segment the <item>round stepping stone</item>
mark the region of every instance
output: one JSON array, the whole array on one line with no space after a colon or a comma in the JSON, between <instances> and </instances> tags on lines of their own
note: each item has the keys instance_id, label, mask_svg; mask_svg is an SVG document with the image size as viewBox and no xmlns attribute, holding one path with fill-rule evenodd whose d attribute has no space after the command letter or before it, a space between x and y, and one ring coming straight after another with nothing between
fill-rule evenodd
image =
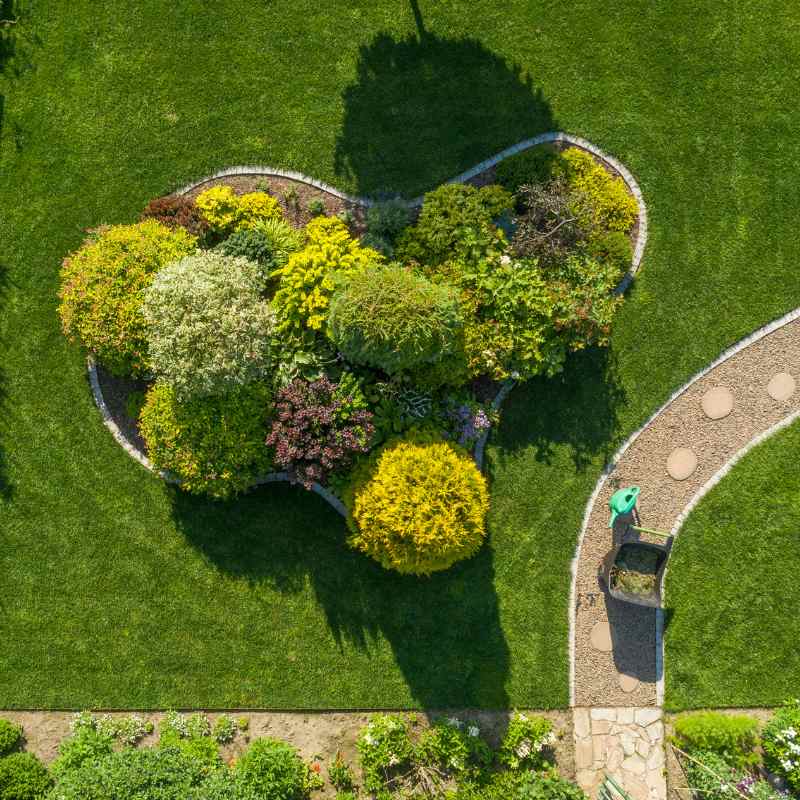
<instances>
[{"instance_id":1,"label":"round stepping stone","mask_svg":"<svg viewBox=\"0 0 800 800\"><path fill-rule=\"evenodd\" d=\"M713 420L721 419L729 415L733 409L734 399L732 392L728 389L724 387L715 387L706 392L701 401L702 410L707 417Z\"/></svg>"},{"instance_id":2,"label":"round stepping stone","mask_svg":"<svg viewBox=\"0 0 800 800\"><path fill-rule=\"evenodd\" d=\"M624 693L631 693L637 689L640 683L638 679L632 676L624 674L620 674L618 678L618 682L621 689Z\"/></svg>"},{"instance_id":3,"label":"round stepping stone","mask_svg":"<svg viewBox=\"0 0 800 800\"><path fill-rule=\"evenodd\" d=\"M767 386L767 392L775 401L784 401L790 398L794 393L796 389L796 382L793 376L788 373L778 373L772 377Z\"/></svg>"},{"instance_id":4,"label":"round stepping stone","mask_svg":"<svg viewBox=\"0 0 800 800\"><path fill-rule=\"evenodd\" d=\"M668 458L666 467L669 475L675 480L680 481L687 479L695 470L697 466L697 456L690 448L680 447L672 451Z\"/></svg>"},{"instance_id":5,"label":"round stepping stone","mask_svg":"<svg viewBox=\"0 0 800 800\"><path fill-rule=\"evenodd\" d=\"M590 633L590 642L593 648L602 652L610 652L613 648L610 626L608 622L601 621L595 624Z\"/></svg>"}]
</instances>

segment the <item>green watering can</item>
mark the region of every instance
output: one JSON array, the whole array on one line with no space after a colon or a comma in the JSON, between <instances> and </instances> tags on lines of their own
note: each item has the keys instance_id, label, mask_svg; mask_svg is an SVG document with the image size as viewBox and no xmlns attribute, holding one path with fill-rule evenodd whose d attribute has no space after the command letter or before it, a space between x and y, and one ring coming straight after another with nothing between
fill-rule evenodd
<instances>
[{"instance_id":1,"label":"green watering can","mask_svg":"<svg viewBox=\"0 0 800 800\"><path fill-rule=\"evenodd\" d=\"M633 486L617 490L609 500L609 506L611 510L611 516L608 527L612 528L618 515L622 515L629 514L634 508L641 490L639 486Z\"/></svg>"}]
</instances>

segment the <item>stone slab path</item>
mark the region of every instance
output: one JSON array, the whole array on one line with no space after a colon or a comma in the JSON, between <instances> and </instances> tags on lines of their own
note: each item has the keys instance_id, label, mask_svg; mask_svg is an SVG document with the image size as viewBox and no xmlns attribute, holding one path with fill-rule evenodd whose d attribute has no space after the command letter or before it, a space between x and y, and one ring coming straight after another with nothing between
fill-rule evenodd
<instances>
[{"instance_id":1,"label":"stone slab path","mask_svg":"<svg viewBox=\"0 0 800 800\"><path fill-rule=\"evenodd\" d=\"M800 309L757 332L732 348L680 390L623 446L599 482L588 505L573 570L573 618L571 622L571 701L573 705L577 779L592 798L606 774L612 775L635 800L665 800L662 709L663 673L660 611L618 600L610 596L604 575L614 549L624 541L637 540L661 543L663 539L632 531L633 515L620 516L610 529L608 502L615 490L632 485L642 487L637 505L638 525L676 534L694 505L751 446L800 415Z\"/></svg>"},{"instance_id":2,"label":"stone slab path","mask_svg":"<svg viewBox=\"0 0 800 800\"><path fill-rule=\"evenodd\" d=\"M663 800L666 796L666 779L664 771L664 729L660 709L629 707L594 708L574 708L576 781L590 797L597 797L597 791L606 774L613 775L617 781L636 800Z\"/></svg>"}]
</instances>

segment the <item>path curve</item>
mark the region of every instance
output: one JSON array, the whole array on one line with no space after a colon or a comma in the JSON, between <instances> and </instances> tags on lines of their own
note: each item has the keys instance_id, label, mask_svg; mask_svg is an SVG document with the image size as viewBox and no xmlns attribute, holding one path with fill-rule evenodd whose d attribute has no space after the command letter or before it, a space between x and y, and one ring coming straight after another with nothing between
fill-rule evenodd
<instances>
[{"instance_id":1,"label":"path curve","mask_svg":"<svg viewBox=\"0 0 800 800\"><path fill-rule=\"evenodd\" d=\"M608 501L615 488L637 484L642 490L638 504L640 524L676 535L693 508L749 450L800 417L800 307L741 340L681 387L622 445L603 472L587 504L572 567L570 610L570 700L574 710L577 782L593 797L606 774L613 774L636 800L663 800L665 795L662 709L664 683L663 612L611 599L599 570L626 526L622 518L612 531L608 527ZM668 473L667 462L677 449L690 450L686 478L676 479ZM724 401L716 409L709 400ZM784 378L771 384L776 375Z\"/></svg>"},{"instance_id":2,"label":"path curve","mask_svg":"<svg viewBox=\"0 0 800 800\"><path fill-rule=\"evenodd\" d=\"M617 487L633 484L643 487L638 506L642 525L660 530L676 532L689 511L745 450L800 412L800 389L784 400L774 400L767 392L767 384L776 373L791 373L800 384L800 309L795 310L737 343L678 390L621 447L604 470L588 502L572 568L570 619L570 699L573 706L644 706L657 704L657 684L663 671L656 643L656 611L617 601L608 596L597 571L613 545L612 532L608 527L608 499ZM733 412L721 419L708 419L700 405L704 394L714 387L726 387L734 394ZM666 462L674 448L690 448L697 456L697 467L687 479L675 480L667 473ZM610 623L613 649L605 653L591 645L591 631L597 623ZM618 682L621 674L640 681L632 691L624 691Z\"/></svg>"}]
</instances>

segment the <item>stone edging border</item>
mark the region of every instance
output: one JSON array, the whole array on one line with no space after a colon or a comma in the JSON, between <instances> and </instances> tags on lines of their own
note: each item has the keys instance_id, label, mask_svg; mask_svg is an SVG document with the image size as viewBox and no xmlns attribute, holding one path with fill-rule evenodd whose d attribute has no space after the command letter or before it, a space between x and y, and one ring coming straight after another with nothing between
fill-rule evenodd
<instances>
[{"instance_id":1,"label":"stone edging border","mask_svg":"<svg viewBox=\"0 0 800 800\"><path fill-rule=\"evenodd\" d=\"M600 492L619 460L645 429L676 399L684 393L696 382L704 377L714 369L747 347L784 326L800 318L799 307L743 338L727 349L716 359L693 376L667 399L619 448L604 468L586 505L576 549L570 566L571 578L569 609L569 678L570 706L575 706L575 613L577 567L590 516ZM672 533L677 532L692 509L707 491L713 487L748 450L791 422L800 412L780 421L748 443L699 490L679 516ZM663 700L663 612L656 610L656 636L657 702L660 707Z\"/></svg>"},{"instance_id":2,"label":"stone edging border","mask_svg":"<svg viewBox=\"0 0 800 800\"><path fill-rule=\"evenodd\" d=\"M128 439L116 424L108 409L101 389L97 372L97 366L94 357L90 354L87 358L87 366L90 383L95 402L101 414L104 423L115 439L129 455L149 471L156 474L168 483L178 485L181 481L169 472L162 470L157 470L150 460ZM346 518L348 514L347 510L342 501L326 488L314 482L312 490L327 501L340 515ZM256 480L253 486L260 486L268 483L279 482L289 482L289 475L284 472L277 472L268 474Z\"/></svg>"},{"instance_id":3,"label":"stone edging border","mask_svg":"<svg viewBox=\"0 0 800 800\"><path fill-rule=\"evenodd\" d=\"M791 413L756 436L748 442L739 450L701 487L696 492L678 516L670 532L671 537L676 537L692 512L706 495L722 481L739 461L752 450L780 431L784 429L800 418L800 409ZM658 706L663 706L665 686L665 644L663 634L664 627L663 610L659 607L656 611L656 701ZM668 564L661 577L662 595L668 569Z\"/></svg>"},{"instance_id":4,"label":"stone edging border","mask_svg":"<svg viewBox=\"0 0 800 800\"><path fill-rule=\"evenodd\" d=\"M101 414L103 422L119 445L124 449L129 456L138 462L146 469L162 478L165 482L175 485L180 485L180 479L165 470L157 470L147 456L126 437L114 420L108 408L100 385L95 358L90 353L87 357L87 370L94 400ZM349 516L346 507L340 499L324 486L314 482L311 490L319 495L345 519ZM489 431L486 431L476 443L473 454L473 458L479 470L483 470L484 453ZM274 472L259 478L254 482L253 487L275 482L290 482L289 475L285 472ZM515 384L514 380L508 380L501 387L491 404L493 409L498 409Z\"/></svg>"},{"instance_id":5,"label":"stone edging border","mask_svg":"<svg viewBox=\"0 0 800 800\"><path fill-rule=\"evenodd\" d=\"M624 165L586 140L561 131L543 133L515 144L451 179L447 183L462 183L495 165L508 157L540 144L551 142L566 142L586 150L605 162L622 177L637 202L639 213L639 226L631 266L614 291L622 295L630 284L640 265L648 235L647 209L640 189L634 177ZM347 202L367 208L375 202L369 198L350 195L300 172L261 165L242 165L223 169L179 188L173 194L184 195L210 180L241 175L259 175L281 177L308 184ZM157 472L151 462L122 432L112 418L101 391L94 358L89 354L87 361L90 382L95 400L106 426L126 452L148 470ZM315 483L312 490L322 497L340 514L346 518L347 511L341 500L324 487ZM485 447L488 439L488 430L476 443L473 457L479 469L483 471ZM503 385L491 404L494 410L498 409L516 383L509 379ZM256 481L255 485L289 480L287 473L271 473ZM160 470L159 475L169 483L179 483L178 478ZM411 208L422 205L423 195L406 203Z\"/></svg>"},{"instance_id":6,"label":"stone edging border","mask_svg":"<svg viewBox=\"0 0 800 800\"><path fill-rule=\"evenodd\" d=\"M466 171L450 179L445 183L463 183L511 156L537 145L553 142L565 142L584 149L606 163L622 177L637 202L639 213L639 226L631 266L615 290L617 294L624 294L640 266L648 236L648 222L647 209L640 187L631 172L620 162L587 140L561 131L550 131L524 140L503 150ZM310 185L347 202L367 208L375 203L372 199L345 193L323 182L299 172L262 165L243 165L223 169L184 186L174 192L178 195L184 195L206 182L221 178L242 175L261 175L287 178ZM424 194L407 202L409 209L422 205Z\"/></svg>"}]
</instances>

